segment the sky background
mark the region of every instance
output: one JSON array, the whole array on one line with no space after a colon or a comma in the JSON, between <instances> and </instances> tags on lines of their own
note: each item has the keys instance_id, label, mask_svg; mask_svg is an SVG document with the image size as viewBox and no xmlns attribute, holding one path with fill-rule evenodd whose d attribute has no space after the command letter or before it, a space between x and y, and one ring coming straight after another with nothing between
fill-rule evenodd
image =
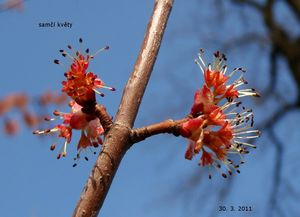
<instances>
[{"instance_id":1,"label":"sky background","mask_svg":"<svg viewBox=\"0 0 300 217\"><path fill-rule=\"evenodd\" d=\"M122 88L127 81L137 56L153 6L153 1L143 1L137 0L121 1L27 0L23 12L10 11L0 12L0 57L1 63L0 98L10 93L24 92L34 97L48 90L60 91L63 78L64 69L54 64L53 59L60 58L58 51L71 43L75 48L79 46L78 39L82 37L85 45L92 52L108 44L111 50L99 54L92 62L90 67L107 85L117 88L116 92L105 91L106 96L98 101L104 104L111 115L115 115L122 93ZM127 216L133 217L170 216L174 217L197 216L208 216L215 212L220 216L264 216L267 206L274 158L274 151L267 135L263 134L257 143L258 149L246 158L246 163L231 185L226 200L221 200L214 195L226 181L216 173L212 180L208 180L206 170L197 166L198 156L191 162L184 159L187 142L184 138L176 138L169 135L160 135L134 145L126 154L119 168L100 214L104 217L112 216L116 217ZM193 102L194 91L202 84L201 72L193 62L199 48L204 48L207 62L211 60L211 53L219 48L220 42L229 39L243 31L245 22L249 24L248 31L254 30L264 33L260 18L249 12L249 19L258 25L251 26L247 20L239 20L239 14L232 14L229 7L225 15L226 21L221 21L223 30L214 19L218 17L208 3L201 5L194 0L186 1L177 0L174 5L154 70L142 102L135 126L139 127L170 118L176 119L184 116L188 113ZM74 169L72 156L76 154L76 136L72 138L73 144L68 147L68 158L56 160L56 152L50 152L49 148L55 138L42 138L32 135L31 131L24 126L18 136L10 137L1 132L0 137L1 156L0 161L0 215L15 217L60 217L71 216L96 157L89 153L89 162L81 161ZM266 88L268 76L266 72L268 68L267 59L263 54L268 50L268 46L253 46L251 50L235 49L228 53L229 69L240 66L247 68L246 79L259 90ZM282 140L288 138L289 145L283 158L294 162L299 148L300 133L291 130L300 119L299 111L286 116L276 127ZM284 62L280 62L281 81L277 88L287 96L286 100L290 102L296 98L295 87ZM269 99L264 103L257 101L247 101L246 105L253 105L258 124L276 108L276 99ZM254 211L250 213L218 212L218 205L252 206ZM72 28L39 28L39 22L69 22L73 24ZM299 176L288 164L284 164L284 173L287 177L294 172L294 178L291 182L295 188ZM187 177L201 176L199 183L186 182ZM288 204L294 210L298 211L296 200ZM290 13L283 8L278 12L284 17ZM17 112L11 111L7 116L20 118ZM68 111L68 107L62 107L61 110ZM218 39L214 44L213 37ZM298 27L292 31L300 31Z\"/></svg>"}]
</instances>

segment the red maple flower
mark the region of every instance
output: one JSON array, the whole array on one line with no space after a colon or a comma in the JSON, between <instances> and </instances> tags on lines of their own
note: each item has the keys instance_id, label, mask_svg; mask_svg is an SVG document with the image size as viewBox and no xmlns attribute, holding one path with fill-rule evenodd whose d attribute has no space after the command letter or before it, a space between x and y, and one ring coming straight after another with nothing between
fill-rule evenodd
<instances>
[{"instance_id":1,"label":"red maple flower","mask_svg":"<svg viewBox=\"0 0 300 217\"><path fill-rule=\"evenodd\" d=\"M209 113L213 110L215 109L214 96L210 89L209 89L207 85L203 85L203 87L195 92L194 99L194 103L191 109L191 112L190 112L193 117L197 117L200 114L205 114Z\"/></svg>"},{"instance_id":2,"label":"red maple flower","mask_svg":"<svg viewBox=\"0 0 300 217\"><path fill-rule=\"evenodd\" d=\"M181 134L190 139L190 142L185 155L186 159L187 159L191 160L194 155L200 151L203 145L203 141L204 131L203 127L205 126L206 122L202 117L198 117L190 120L187 122L183 123L181 130L182 130Z\"/></svg>"},{"instance_id":3,"label":"red maple flower","mask_svg":"<svg viewBox=\"0 0 300 217\"><path fill-rule=\"evenodd\" d=\"M231 84L227 84L232 75L239 71L243 74L244 70L241 68L235 68L227 77L226 73L227 67L225 64L226 56L217 51L214 55L214 61L212 65L207 66L202 58L202 51L196 61L203 73L205 83L201 89L197 90L194 97L194 102L190 114L192 118L186 122L182 124L181 131L181 135L189 139L189 143L185 154L185 158L191 160L193 156L201 152L202 154L198 165L207 166L213 166L219 170L222 163L230 176L233 170L239 173L239 164L244 163L242 155L249 153L248 148L255 148L255 146L243 140L259 137L260 132L257 130L249 130L253 125L253 114L252 110L244 108L240 109L241 102L235 101L239 98L245 96L259 96L257 92L253 89L238 90L237 87L247 83L243 78L242 75ZM241 160L238 164L234 165L230 157L233 154L240 156ZM227 177L226 173L222 173L222 177ZM228 99L222 106L223 99ZM211 178L211 173L208 177Z\"/></svg>"},{"instance_id":4,"label":"red maple flower","mask_svg":"<svg viewBox=\"0 0 300 217\"><path fill-rule=\"evenodd\" d=\"M68 49L76 55L74 57L64 50L60 50L61 56L71 59L71 64L63 75L67 78L62 83L63 86L62 91L73 99L69 104L71 108L71 113L65 113L58 111L54 111L53 114L62 120L62 123L50 129L34 131L34 134L51 134L57 132L59 137L64 138L65 140L62 151L57 156L58 160L62 156L66 156L67 152L67 147L70 143L72 138L73 130L81 130L81 136L77 145L77 155L74 160L80 159L80 154L82 150L92 147L97 147L102 144L102 140L101 136L104 134L104 130L99 119L96 115L85 113L94 107L96 103L96 97L95 92L103 96L105 95L97 90L99 88L106 88L114 92L115 88L105 86L103 81L95 74L88 70L90 61L100 52L110 48L107 46L97 51L93 54L89 54L89 49L87 49L83 52L78 51L74 51L71 45L67 45ZM52 98L54 96L48 94L43 99L42 103L46 103L50 100L54 100L61 103L61 99ZM56 144L52 144L50 148L51 150L55 149ZM56 120L56 118L46 118L48 121ZM54 63L61 64L59 60L54 60ZM80 38L78 43L82 44L82 39ZM72 166L76 166L76 162L75 164ZM86 161L87 157L85 157Z\"/></svg>"},{"instance_id":5,"label":"red maple flower","mask_svg":"<svg viewBox=\"0 0 300 217\"><path fill-rule=\"evenodd\" d=\"M67 152L67 145L71 142L73 130L81 130L81 136L79 141L77 145L77 149L78 151L76 159L80 157L80 152L84 149L90 147L97 147L103 143L101 137L104 133L104 130L99 119L96 116L84 113L81 106L74 102L71 102L70 105L72 108L71 113L65 113L57 111L54 111L54 115L58 117L63 120L63 124L59 124L54 127L50 129L42 130L43 131L38 130L34 131L34 134L50 134L58 132L58 137L64 138L65 140L62 152L57 155L58 160L62 156L66 156ZM56 120L56 118L46 118L46 120L51 121ZM55 149L55 143L50 147L51 151Z\"/></svg>"},{"instance_id":6,"label":"red maple flower","mask_svg":"<svg viewBox=\"0 0 300 217\"><path fill-rule=\"evenodd\" d=\"M105 86L104 83L97 75L90 71L88 71L89 64L92 59L100 52L104 50L108 50L110 48L107 46L97 51L95 54L89 54L89 49L86 49L84 54L78 51L75 52L75 57L71 56L68 52L64 50L60 50L62 56L66 57L71 59L72 63L69 68L67 72L64 73L66 80L62 82L63 87L61 92L64 92L74 100L75 102L84 107L87 106L94 106L96 103L96 98L95 93L99 93L102 97L105 95L97 90L99 88L105 88L114 91L115 88ZM60 60L54 60L54 63L60 64ZM68 47L72 52L72 46L68 45ZM82 43L82 39L79 39L79 42Z\"/></svg>"}]
</instances>

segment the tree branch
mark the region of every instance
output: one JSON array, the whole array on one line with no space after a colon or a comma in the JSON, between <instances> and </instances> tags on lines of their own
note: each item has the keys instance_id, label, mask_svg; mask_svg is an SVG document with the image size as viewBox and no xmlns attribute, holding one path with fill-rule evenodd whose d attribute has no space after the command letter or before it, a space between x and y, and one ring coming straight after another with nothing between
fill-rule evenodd
<instances>
[{"instance_id":1,"label":"tree branch","mask_svg":"<svg viewBox=\"0 0 300 217\"><path fill-rule=\"evenodd\" d=\"M225 42L224 43L221 48L220 50L224 51L222 52L227 52L235 48L239 48L243 46L248 46L255 43L258 44L264 45L268 42L268 38L266 37L265 37L259 33L253 32L248 32L250 33L246 33L237 37L231 37L233 38Z\"/></svg>"},{"instance_id":2,"label":"tree branch","mask_svg":"<svg viewBox=\"0 0 300 217\"><path fill-rule=\"evenodd\" d=\"M284 105L274 113L273 113L271 117L264 121L264 123L260 126L257 128L260 129L262 131L268 129L269 129L275 125L277 123L289 112L295 109L298 109L299 107L300 106L296 103L292 104L288 104Z\"/></svg>"},{"instance_id":3,"label":"tree branch","mask_svg":"<svg viewBox=\"0 0 300 217\"><path fill-rule=\"evenodd\" d=\"M111 127L113 123L112 121L112 117L107 113L106 108L102 105L99 104L95 106L95 110L94 113L100 120L101 124L103 127L105 132L108 132Z\"/></svg>"},{"instance_id":4,"label":"tree branch","mask_svg":"<svg viewBox=\"0 0 300 217\"><path fill-rule=\"evenodd\" d=\"M166 120L162 122L150 125L145 127L133 129L131 133L131 139L132 143L136 143L146 139L146 138L150 137L154 135L165 133L174 134L172 135L179 136L180 134L180 125L185 122L189 120L188 116L187 118L185 118L178 120L175 121L171 119Z\"/></svg>"},{"instance_id":5,"label":"tree branch","mask_svg":"<svg viewBox=\"0 0 300 217\"><path fill-rule=\"evenodd\" d=\"M105 133L106 134L109 130L113 124L112 117L107 113L106 109L103 105L99 104L97 104L93 106L84 107L82 108L82 112L92 115L94 118L95 116L99 118L100 122L104 129Z\"/></svg>"},{"instance_id":6,"label":"tree branch","mask_svg":"<svg viewBox=\"0 0 300 217\"><path fill-rule=\"evenodd\" d=\"M276 212L278 203L277 202L279 189L282 179L281 175L282 171L283 157L284 152L283 154L284 148L283 150L283 145L276 136L273 129L271 128L268 129L268 130L270 137L273 142L275 149L275 161L273 175L273 181L271 189L271 194L269 204L270 207L269 212L269 216L272 216L275 210Z\"/></svg>"},{"instance_id":7,"label":"tree branch","mask_svg":"<svg viewBox=\"0 0 300 217\"><path fill-rule=\"evenodd\" d=\"M92 171L83 190L79 201L73 214L73 217L93 217L98 215L119 165L130 144L131 129L133 125L145 90L153 68L159 49L168 18L172 8L173 0L156 0L151 18L148 25L142 46L131 75L124 90L120 105L117 113L115 122L107 133L100 153Z\"/></svg>"},{"instance_id":8,"label":"tree branch","mask_svg":"<svg viewBox=\"0 0 300 217\"><path fill-rule=\"evenodd\" d=\"M300 1L298 0L287 0L286 2L288 3L291 9L292 9L296 16L299 22L300 20Z\"/></svg>"},{"instance_id":9,"label":"tree branch","mask_svg":"<svg viewBox=\"0 0 300 217\"><path fill-rule=\"evenodd\" d=\"M128 127L132 127L136 117L138 109L153 68L156 59L160 44L167 21L174 0L156 0L155 6L151 20L148 25L147 30L141 50L135 64L134 69L128 82L124 90L120 106L118 112L116 116L116 123Z\"/></svg>"},{"instance_id":10,"label":"tree branch","mask_svg":"<svg viewBox=\"0 0 300 217\"><path fill-rule=\"evenodd\" d=\"M278 68L277 64L278 60L278 53L277 49L275 45L272 45L271 51L269 55L269 58L270 68L269 70L270 80L267 88L262 95L266 98L267 98L272 94L273 94L275 89L277 85L278 77Z\"/></svg>"},{"instance_id":11,"label":"tree branch","mask_svg":"<svg viewBox=\"0 0 300 217\"><path fill-rule=\"evenodd\" d=\"M260 10L262 9L262 6L258 3L252 0L232 0L233 3L242 4L246 4L250 6L255 9Z\"/></svg>"}]
</instances>

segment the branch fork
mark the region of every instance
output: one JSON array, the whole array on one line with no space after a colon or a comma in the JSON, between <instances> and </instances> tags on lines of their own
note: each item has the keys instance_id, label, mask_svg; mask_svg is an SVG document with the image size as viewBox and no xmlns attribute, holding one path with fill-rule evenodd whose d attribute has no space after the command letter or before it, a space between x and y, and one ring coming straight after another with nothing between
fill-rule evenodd
<instances>
[{"instance_id":1,"label":"branch fork","mask_svg":"<svg viewBox=\"0 0 300 217\"><path fill-rule=\"evenodd\" d=\"M95 111L105 129L105 138L101 151L83 190L72 217L93 217L98 215L109 189L115 174L122 159L129 147L131 147L134 141L140 141L144 139L152 133L161 132L165 125L166 132L171 132L173 128L176 135L176 128L173 121L167 121L160 125L154 125L141 129L132 130L133 125L144 93L152 71L160 46L167 23L173 4L174 0L155 0L153 12L148 24L144 40L131 75L125 87L116 117L114 124L103 106L97 104Z\"/></svg>"}]
</instances>

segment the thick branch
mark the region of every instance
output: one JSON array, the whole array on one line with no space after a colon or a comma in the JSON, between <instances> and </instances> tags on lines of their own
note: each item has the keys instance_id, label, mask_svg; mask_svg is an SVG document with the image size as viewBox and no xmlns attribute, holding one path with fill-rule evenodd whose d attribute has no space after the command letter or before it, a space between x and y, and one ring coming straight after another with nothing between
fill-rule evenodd
<instances>
[{"instance_id":1,"label":"thick branch","mask_svg":"<svg viewBox=\"0 0 300 217\"><path fill-rule=\"evenodd\" d=\"M90 217L98 215L119 165L130 144L131 129L134 123L138 110L141 101L149 79L157 56L167 21L173 5L173 0L156 0L152 16L149 22L141 49L130 78L124 90L122 98L116 118L115 122L107 133L102 149L92 171L84 188L79 201L73 214L74 217Z\"/></svg>"},{"instance_id":2,"label":"thick branch","mask_svg":"<svg viewBox=\"0 0 300 217\"><path fill-rule=\"evenodd\" d=\"M135 64L134 69L128 82L124 90L120 106L118 112L116 116L116 123L123 125L127 127L132 127L136 117L138 109L144 93L154 65L160 45L161 40L173 2L173 0L157 0L155 3L155 8L153 13L152 18L148 25L142 48L138 57Z\"/></svg>"},{"instance_id":3,"label":"thick branch","mask_svg":"<svg viewBox=\"0 0 300 217\"><path fill-rule=\"evenodd\" d=\"M146 139L146 138L150 137L154 135L165 133L174 134L172 135L179 136L180 134L180 125L185 122L189 120L189 118L185 118L183 119L177 120L175 121L171 119L158 123L144 127L140 128L133 129L131 133L131 139L132 143L136 143Z\"/></svg>"}]
</instances>

